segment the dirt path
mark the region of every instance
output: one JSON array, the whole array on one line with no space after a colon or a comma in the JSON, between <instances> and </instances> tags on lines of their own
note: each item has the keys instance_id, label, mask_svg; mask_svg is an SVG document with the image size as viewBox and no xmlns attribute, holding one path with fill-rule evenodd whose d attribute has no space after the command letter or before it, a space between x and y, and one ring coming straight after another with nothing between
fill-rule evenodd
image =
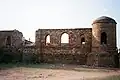
<instances>
[{"instance_id":1,"label":"dirt path","mask_svg":"<svg viewBox=\"0 0 120 80\"><path fill-rule=\"evenodd\" d=\"M29 68L21 67L8 69L4 70L0 70L0 80L83 80L95 78L101 78L114 75L120 75L120 70L115 70L117 71L112 70L94 69L83 68L71 66L67 67L69 68L69 67L73 69L70 69L72 70L63 68L58 69L54 69L53 67L53 69L41 68Z\"/></svg>"}]
</instances>

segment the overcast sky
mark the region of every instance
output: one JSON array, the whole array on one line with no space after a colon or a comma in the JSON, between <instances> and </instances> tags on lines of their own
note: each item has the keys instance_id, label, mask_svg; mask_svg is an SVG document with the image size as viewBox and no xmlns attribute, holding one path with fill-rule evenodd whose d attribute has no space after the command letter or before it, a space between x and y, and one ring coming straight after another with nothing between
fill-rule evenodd
<instances>
[{"instance_id":1,"label":"overcast sky","mask_svg":"<svg viewBox=\"0 0 120 80\"><path fill-rule=\"evenodd\" d=\"M120 0L0 0L0 30L11 30L16 29L22 32L25 38L28 39L30 38L33 42L35 38L35 31L40 28L40 29L47 28L51 29L52 28L89 28L93 27L91 25L93 20L101 16L106 16L111 17L116 20L117 24L117 41L119 48L120 46L120 31L120 23Z\"/></svg>"}]
</instances>

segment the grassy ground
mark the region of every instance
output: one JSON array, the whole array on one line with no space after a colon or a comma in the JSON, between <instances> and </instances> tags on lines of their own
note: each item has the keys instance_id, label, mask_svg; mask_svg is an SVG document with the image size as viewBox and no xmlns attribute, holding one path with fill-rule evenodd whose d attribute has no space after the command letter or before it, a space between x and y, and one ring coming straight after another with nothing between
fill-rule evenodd
<instances>
[{"instance_id":1,"label":"grassy ground","mask_svg":"<svg viewBox=\"0 0 120 80\"><path fill-rule=\"evenodd\" d=\"M112 76L111 76L100 80L120 80L120 75L116 75Z\"/></svg>"},{"instance_id":2,"label":"grassy ground","mask_svg":"<svg viewBox=\"0 0 120 80\"><path fill-rule=\"evenodd\" d=\"M113 75L115 76L111 76L103 78L100 78L96 79L98 78L88 79L89 80L120 80L120 75Z\"/></svg>"},{"instance_id":3,"label":"grassy ground","mask_svg":"<svg viewBox=\"0 0 120 80\"><path fill-rule=\"evenodd\" d=\"M86 68L86 66L74 65L57 64L27 64L29 65L23 64L0 64L0 80L120 80L120 71L119 69L103 68Z\"/></svg>"}]
</instances>

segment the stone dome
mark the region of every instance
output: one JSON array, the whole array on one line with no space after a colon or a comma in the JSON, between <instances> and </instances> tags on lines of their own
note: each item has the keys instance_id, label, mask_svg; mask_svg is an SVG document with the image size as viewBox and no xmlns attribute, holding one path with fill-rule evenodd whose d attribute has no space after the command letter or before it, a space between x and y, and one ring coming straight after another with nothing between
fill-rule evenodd
<instances>
[{"instance_id":1,"label":"stone dome","mask_svg":"<svg viewBox=\"0 0 120 80\"><path fill-rule=\"evenodd\" d=\"M93 20L93 24L98 23L113 23L117 24L115 20L111 18L106 16L104 16L97 18L94 22Z\"/></svg>"}]
</instances>

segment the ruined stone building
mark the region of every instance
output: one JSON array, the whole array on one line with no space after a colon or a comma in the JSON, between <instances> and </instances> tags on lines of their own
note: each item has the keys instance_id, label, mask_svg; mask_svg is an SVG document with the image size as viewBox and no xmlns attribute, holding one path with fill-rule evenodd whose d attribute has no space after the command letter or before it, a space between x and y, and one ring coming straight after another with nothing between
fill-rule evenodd
<instances>
[{"instance_id":1,"label":"ruined stone building","mask_svg":"<svg viewBox=\"0 0 120 80\"><path fill-rule=\"evenodd\" d=\"M113 66L118 63L116 63L116 55L118 54L117 50L116 41L116 24L117 24L115 20L109 17L103 16L93 21L92 26L92 28L85 28L67 29L38 29L36 32L36 37L35 35L36 40L35 41L35 45L33 42L25 40L23 40L23 35L20 31L16 30L0 31L0 48L4 48L5 50L3 51L9 51L6 53L18 53L19 51L19 49L21 49L24 55L24 59L30 59L29 56L33 53L39 55L37 60L40 60L37 62L54 63L64 63L85 65L100 66Z\"/></svg>"},{"instance_id":2,"label":"ruined stone building","mask_svg":"<svg viewBox=\"0 0 120 80\"><path fill-rule=\"evenodd\" d=\"M7 46L11 47L15 47L17 48L23 43L22 40L23 36L22 32L21 32L17 30L3 30L5 31L0 31L0 47L9 47Z\"/></svg>"},{"instance_id":3,"label":"ruined stone building","mask_svg":"<svg viewBox=\"0 0 120 80\"><path fill-rule=\"evenodd\" d=\"M21 54L19 53L23 52L19 49L22 47L23 41L22 42L23 35L20 31L16 30L3 30L5 31L0 31L0 63L3 63L16 62L21 60Z\"/></svg>"},{"instance_id":4,"label":"ruined stone building","mask_svg":"<svg viewBox=\"0 0 120 80\"><path fill-rule=\"evenodd\" d=\"M115 64L114 57L117 53L116 38L116 24L117 24L115 20L109 17L103 16L93 21L92 26L92 28L85 28L67 29L38 29L36 32L36 37L35 35L36 40L35 42L40 59L40 61L50 63L72 63L86 65L105 66L112 66ZM61 41L63 41L63 37L65 34L68 40L68 41L64 43Z\"/></svg>"}]
</instances>

